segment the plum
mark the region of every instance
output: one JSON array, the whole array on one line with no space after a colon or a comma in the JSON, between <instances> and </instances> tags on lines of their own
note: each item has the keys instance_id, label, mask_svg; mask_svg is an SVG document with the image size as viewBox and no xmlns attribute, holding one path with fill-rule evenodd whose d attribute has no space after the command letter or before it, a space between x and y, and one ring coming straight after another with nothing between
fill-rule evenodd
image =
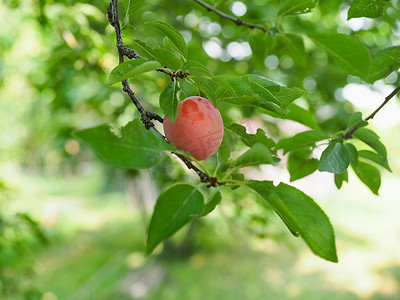
<instances>
[{"instance_id":1,"label":"plum","mask_svg":"<svg viewBox=\"0 0 400 300\"><path fill-rule=\"evenodd\" d=\"M177 149L188 152L197 160L200 161L209 157L217 151L222 141L224 130L223 121L220 113L213 103L205 98L198 96L192 96L185 99L179 103L176 119L173 124L166 114L163 123L166 138L170 143L174 144Z\"/></svg>"}]
</instances>

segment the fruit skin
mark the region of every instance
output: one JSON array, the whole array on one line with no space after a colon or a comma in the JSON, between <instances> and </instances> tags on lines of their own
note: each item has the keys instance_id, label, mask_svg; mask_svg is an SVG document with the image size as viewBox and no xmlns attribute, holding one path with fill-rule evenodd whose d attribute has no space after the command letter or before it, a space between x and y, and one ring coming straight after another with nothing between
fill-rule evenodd
<instances>
[{"instance_id":1,"label":"fruit skin","mask_svg":"<svg viewBox=\"0 0 400 300\"><path fill-rule=\"evenodd\" d=\"M165 115L163 125L166 138L170 143L174 144L177 149L188 152L197 160L201 161L209 157L216 152L222 142L224 130L223 121L221 116L214 104L205 98L197 96L192 96L185 99L179 103L177 115L175 122L171 122L167 115Z\"/></svg>"}]
</instances>

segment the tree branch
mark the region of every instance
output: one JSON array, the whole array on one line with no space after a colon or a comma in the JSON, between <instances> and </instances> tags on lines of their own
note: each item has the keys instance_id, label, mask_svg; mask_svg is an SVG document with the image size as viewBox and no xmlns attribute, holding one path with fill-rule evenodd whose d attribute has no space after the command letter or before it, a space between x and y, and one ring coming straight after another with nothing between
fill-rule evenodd
<instances>
[{"instance_id":1,"label":"tree branch","mask_svg":"<svg viewBox=\"0 0 400 300\"><path fill-rule=\"evenodd\" d=\"M207 11L211 11L218 15L222 18L227 19L233 22L238 26L244 26L248 27L252 29L259 29L263 31L263 32L267 32L267 28L264 27L260 25L248 23L244 21L239 18L236 18L216 9L212 6L200 0L192 0L194 1L207 9Z\"/></svg>"},{"instance_id":2,"label":"tree branch","mask_svg":"<svg viewBox=\"0 0 400 300\"><path fill-rule=\"evenodd\" d=\"M118 0L111 0L110 5L107 10L107 17L111 25L114 27L116 36L116 45L118 50L119 58L119 64L124 63L124 56L127 56L129 58L142 58L132 50L125 46L122 37L118 13ZM153 112L146 110L142 105L131 88L127 80L122 81L123 90L130 98L134 105L135 105L141 116L141 120L147 130L152 128L158 133L165 138L161 133L156 130L152 121L156 120L162 123L164 118ZM211 183L212 179L205 173L192 164L191 161L184 156L180 154L172 152L190 169L193 169L200 178L201 182L206 183ZM171 70L175 76L169 74L172 80L177 77L185 76L183 72L175 72Z\"/></svg>"},{"instance_id":3,"label":"tree branch","mask_svg":"<svg viewBox=\"0 0 400 300\"><path fill-rule=\"evenodd\" d=\"M363 120L366 121L373 119L378 112L397 94L400 90L400 85L399 85L388 95L380 106L375 110L366 118ZM355 126L357 127L355 127L351 129L346 133L342 136L345 139L349 139L353 137L354 132L360 128L360 127Z\"/></svg>"}]
</instances>

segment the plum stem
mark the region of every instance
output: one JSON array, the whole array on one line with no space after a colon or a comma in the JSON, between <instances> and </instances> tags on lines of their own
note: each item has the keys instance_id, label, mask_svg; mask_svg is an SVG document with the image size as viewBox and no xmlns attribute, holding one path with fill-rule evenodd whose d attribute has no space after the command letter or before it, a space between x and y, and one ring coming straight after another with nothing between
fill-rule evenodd
<instances>
[{"instance_id":1,"label":"plum stem","mask_svg":"<svg viewBox=\"0 0 400 300\"><path fill-rule=\"evenodd\" d=\"M248 23L244 21L239 18L234 17L223 12L204 2L200 0L192 0L204 7L207 11L211 11L220 16L221 18L229 20L233 22L238 26L244 26L248 27L252 29L258 29L264 31L262 32L267 32L267 28L263 26L255 24Z\"/></svg>"},{"instance_id":2,"label":"plum stem","mask_svg":"<svg viewBox=\"0 0 400 300\"><path fill-rule=\"evenodd\" d=\"M116 38L116 44L119 56L119 64L124 63L124 56L133 59L141 58L135 51L125 46L122 37L118 13L118 0L111 0L110 4L107 10L107 16L108 20L115 30ZM122 81L123 90L130 98L133 103L136 107L141 116L141 120L147 130L152 129L165 138L160 132L155 129L153 119L163 124L163 118L159 115L145 109L131 88L127 80ZM199 177L201 182L211 184L212 180L209 176L194 165L192 163L189 159L180 154L172 152L175 155L190 169L194 170ZM186 77L188 74L181 71L176 72L172 70L168 69L172 73L168 73L173 81L176 77L182 78ZM157 69L165 73L168 72L164 69ZM213 183L212 186L216 186Z\"/></svg>"},{"instance_id":3,"label":"plum stem","mask_svg":"<svg viewBox=\"0 0 400 300\"><path fill-rule=\"evenodd\" d=\"M384 99L383 103L366 118L363 120L367 122L369 120L373 119L378 112L397 94L400 90L400 85L399 85ZM359 125L352 128L341 137L344 139L351 139L355 131L357 131L360 127Z\"/></svg>"}]
</instances>

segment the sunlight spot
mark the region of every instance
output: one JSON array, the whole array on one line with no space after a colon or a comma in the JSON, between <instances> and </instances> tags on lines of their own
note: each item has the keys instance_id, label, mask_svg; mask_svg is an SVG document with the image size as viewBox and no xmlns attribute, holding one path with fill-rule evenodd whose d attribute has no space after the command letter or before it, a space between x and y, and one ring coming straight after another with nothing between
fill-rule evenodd
<instances>
[{"instance_id":1,"label":"sunlight spot","mask_svg":"<svg viewBox=\"0 0 400 300\"><path fill-rule=\"evenodd\" d=\"M236 1L238 2L234 2L231 9L234 14L239 17L244 15L247 11L247 6L242 2Z\"/></svg>"}]
</instances>

